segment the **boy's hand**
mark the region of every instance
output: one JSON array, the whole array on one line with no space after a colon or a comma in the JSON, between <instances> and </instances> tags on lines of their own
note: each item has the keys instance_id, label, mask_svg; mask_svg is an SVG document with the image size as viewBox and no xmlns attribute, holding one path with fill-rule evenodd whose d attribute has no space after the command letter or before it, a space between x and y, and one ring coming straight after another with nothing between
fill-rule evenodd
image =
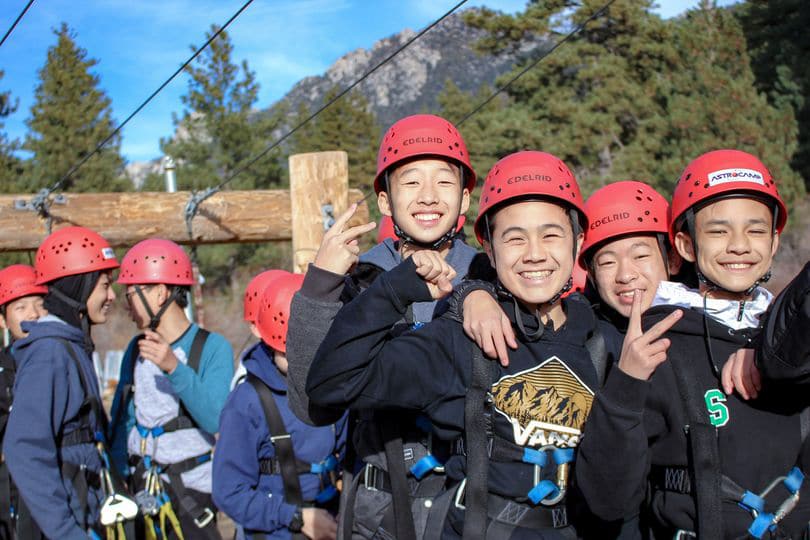
<instances>
[{"instance_id":1,"label":"boy's hand","mask_svg":"<svg viewBox=\"0 0 810 540\"><path fill-rule=\"evenodd\" d=\"M440 254L434 251L426 250L415 251L411 257L416 267L416 272L426 283L430 291L432 298L439 299L452 292L452 280L456 277L456 272L444 259Z\"/></svg>"},{"instance_id":2,"label":"boy's hand","mask_svg":"<svg viewBox=\"0 0 810 540\"><path fill-rule=\"evenodd\" d=\"M330 229L325 233L313 263L317 267L336 274L346 274L354 264L358 261L360 249L358 243L358 238L376 227L376 223L371 222L344 229L354 214L358 206L355 202L338 218Z\"/></svg>"},{"instance_id":3,"label":"boy's hand","mask_svg":"<svg viewBox=\"0 0 810 540\"><path fill-rule=\"evenodd\" d=\"M507 346L513 349L517 348L516 338L510 321L499 305L487 291L475 290L467 295L463 303L463 327L465 332L487 356L493 359L497 358L503 366L508 366L509 362Z\"/></svg>"},{"instance_id":4,"label":"boy's hand","mask_svg":"<svg viewBox=\"0 0 810 540\"><path fill-rule=\"evenodd\" d=\"M635 292L628 327L623 343L621 355L618 366L625 373L635 378L643 380L649 379L657 367L667 359L667 351L671 343L669 339L660 337L665 333L683 316L682 310L676 310L657 323L646 332L642 332L641 321L641 293Z\"/></svg>"},{"instance_id":5,"label":"boy's hand","mask_svg":"<svg viewBox=\"0 0 810 540\"><path fill-rule=\"evenodd\" d=\"M745 400L756 398L761 387L761 376L759 371L754 362L754 350L750 349L740 349L730 355L728 360L722 369L721 375L721 379L724 392L728 395L736 390L741 397Z\"/></svg>"},{"instance_id":6,"label":"boy's hand","mask_svg":"<svg viewBox=\"0 0 810 540\"><path fill-rule=\"evenodd\" d=\"M173 372L179 362L172 350L170 345L161 335L154 331L146 329L144 333L144 338L138 341L140 356L156 365L163 371L167 373Z\"/></svg>"}]
</instances>

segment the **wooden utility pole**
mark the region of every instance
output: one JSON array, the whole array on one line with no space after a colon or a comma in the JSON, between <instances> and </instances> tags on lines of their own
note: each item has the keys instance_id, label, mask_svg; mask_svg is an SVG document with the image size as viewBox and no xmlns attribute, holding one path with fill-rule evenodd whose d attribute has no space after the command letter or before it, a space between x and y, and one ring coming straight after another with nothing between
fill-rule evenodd
<instances>
[{"instance_id":1,"label":"wooden utility pole","mask_svg":"<svg viewBox=\"0 0 810 540\"><path fill-rule=\"evenodd\" d=\"M167 193L67 193L63 195L64 203L53 203L50 208L54 230L69 225L81 225L99 232L115 247L130 246L145 238L158 237L169 239L182 244L205 244L280 241L290 241L293 236L290 190L257 190L252 191L224 191L213 195L202 203L193 223L193 239L189 239L184 218L184 210L191 194L187 192ZM0 252L35 250L47 235L47 222L34 211L16 208L18 201L30 201L32 194L0 195ZM368 209L361 206L351 223L358 224L368 221ZM298 215L299 220L323 223L319 207L315 215ZM349 190L348 199L359 200L364 196L359 190ZM329 191L322 183L319 191Z\"/></svg>"},{"instance_id":2,"label":"wooden utility pole","mask_svg":"<svg viewBox=\"0 0 810 540\"><path fill-rule=\"evenodd\" d=\"M313 261L324 234L338 216L348 208L350 196L348 188L348 160L347 153L342 151L297 154L289 157L292 227L295 232L292 239L293 259L293 272L305 272L308 264ZM352 202L361 199L361 194L352 194ZM367 206L361 205L365 213L364 223L368 219Z\"/></svg>"}]
</instances>

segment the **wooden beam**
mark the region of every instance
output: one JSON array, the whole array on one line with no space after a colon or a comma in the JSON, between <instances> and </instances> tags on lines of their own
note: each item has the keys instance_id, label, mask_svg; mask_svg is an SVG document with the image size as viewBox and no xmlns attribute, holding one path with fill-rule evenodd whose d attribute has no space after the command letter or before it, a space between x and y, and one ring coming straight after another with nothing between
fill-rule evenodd
<instances>
[{"instance_id":1,"label":"wooden beam","mask_svg":"<svg viewBox=\"0 0 810 540\"><path fill-rule=\"evenodd\" d=\"M53 203L50 210L53 220L53 230L70 225L81 225L99 232L115 247L130 246L147 237L162 237L184 244L201 244L285 241L293 239L290 194L289 190L254 190L250 191L224 191L213 195L201 204L199 211L193 222L193 240L189 239L184 219L184 209L190 197L190 192L163 193L159 192L106 193L65 193L63 204ZM16 209L15 201L30 201L33 196L29 194L0 195L0 252L35 250L48 233L46 221L33 211ZM368 209L363 204L352 222L358 224L368 220ZM358 190L350 190L348 197L353 201L361 199L364 195Z\"/></svg>"},{"instance_id":2,"label":"wooden beam","mask_svg":"<svg viewBox=\"0 0 810 540\"><path fill-rule=\"evenodd\" d=\"M331 221L345 211L349 204L348 185L348 157L345 151L332 151L291 155L289 159L291 205L292 213L292 228L294 232L292 240L293 258L293 271L300 273L305 271L308 264L313 261L326 229L331 225Z\"/></svg>"}]
</instances>

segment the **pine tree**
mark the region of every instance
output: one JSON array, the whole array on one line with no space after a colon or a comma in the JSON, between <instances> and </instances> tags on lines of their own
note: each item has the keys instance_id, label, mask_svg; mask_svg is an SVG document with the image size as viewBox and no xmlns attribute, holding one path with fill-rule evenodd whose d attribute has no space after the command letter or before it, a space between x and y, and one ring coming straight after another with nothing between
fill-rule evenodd
<instances>
[{"instance_id":1,"label":"pine tree","mask_svg":"<svg viewBox=\"0 0 810 540\"><path fill-rule=\"evenodd\" d=\"M29 191L50 185L61 178L114 130L110 100L99 87L99 77L90 71L99 61L88 57L87 51L76 44L76 35L63 23L54 33L57 37L57 43L48 49L46 62L39 72L39 83L35 92L35 102L31 109L31 117L26 121L30 131L23 147L32 152L30 175L26 182ZM123 160L120 154L120 136L115 136L103 149L90 159L64 183L63 189L77 191L122 191L131 185L123 175Z\"/></svg>"},{"instance_id":2,"label":"pine tree","mask_svg":"<svg viewBox=\"0 0 810 540\"><path fill-rule=\"evenodd\" d=\"M618 0L602 14L587 24L585 28L543 60L510 87L508 92L513 101L504 113L503 133L511 132L521 147L541 149L556 154L573 168L586 194L608 181L628 178L653 179L654 157L660 150L661 140L655 135L662 130L663 107L658 74L669 70L675 56L670 44L670 26L652 12L652 1ZM553 2L531 2L524 13L514 16L490 14L485 11L468 15L468 23L489 31L490 37L479 44L483 50L496 53L518 45L525 36L546 36L549 46L602 7L605 2L593 0L560 0ZM527 58L502 80L508 79L535 59ZM546 48L542 47L533 54L541 54Z\"/></svg>"},{"instance_id":3,"label":"pine tree","mask_svg":"<svg viewBox=\"0 0 810 540\"><path fill-rule=\"evenodd\" d=\"M701 8L690 12L678 24L676 43L681 60L678 68L667 74L670 91L666 107L666 149L658 158L661 175L670 179L671 186L687 162L705 151L720 148L734 148L750 152L762 159L777 179L781 195L790 203L805 193L800 175L789 166L797 145L797 123L790 103L769 104L766 95L757 91L746 46L745 36L737 19L727 10L715 8L710 2L704 2Z\"/></svg>"},{"instance_id":4,"label":"pine tree","mask_svg":"<svg viewBox=\"0 0 810 540\"><path fill-rule=\"evenodd\" d=\"M188 75L187 92L180 98L184 108L181 116L173 115L175 137L160 140L162 152L176 160L178 190L200 190L218 185L237 171L266 148L274 139L285 111L282 107L271 113L260 113L252 109L258 98L259 85L245 60L236 65L233 60L233 46L227 32L222 32L185 71ZM266 265L270 260L278 260L278 248L270 244L237 244L233 245L201 246L198 251L201 271L213 285L225 287L229 285L237 267ZM283 171L280 162L280 149L265 156L233 178L224 189L267 189L282 185ZM163 191L163 176L153 174L146 179L142 190ZM205 37L210 38L218 29L213 25Z\"/></svg>"},{"instance_id":5,"label":"pine tree","mask_svg":"<svg viewBox=\"0 0 810 540\"><path fill-rule=\"evenodd\" d=\"M160 140L163 154L173 157L177 164L177 180L179 189L201 189L218 184L263 150L272 139L272 133L278 126L282 110L270 115L256 113L253 108L258 98L259 85L245 60L238 64L233 63L233 46L227 32L222 32L186 70L188 77L187 93L180 97L185 109L180 117L173 115L173 121L176 129L174 137ZM273 152L237 176L227 185L231 189L263 189L279 184L282 176L278 152ZM163 182L154 176L146 181L145 189L159 189ZM205 37L210 38L218 29L213 25Z\"/></svg>"},{"instance_id":6,"label":"pine tree","mask_svg":"<svg viewBox=\"0 0 810 540\"><path fill-rule=\"evenodd\" d=\"M736 6L734 11L742 24L758 89L766 94L770 102L778 108L789 105L794 109L799 129L799 145L792 162L793 167L804 177L805 186L810 188L810 73L807 69L807 59L810 54L810 34L806 31L810 23L810 3L803 0L749 0Z\"/></svg>"},{"instance_id":7,"label":"pine tree","mask_svg":"<svg viewBox=\"0 0 810 540\"><path fill-rule=\"evenodd\" d=\"M373 190L373 181L376 170L376 157L380 136L380 132L375 116L371 111L365 97L358 92L350 92L327 108L297 132L292 139L293 153L341 150L348 152L350 186L360 189L367 194ZM307 118L312 112L302 103L294 120L295 126ZM324 97L324 103L333 99L341 90L337 87L332 87Z\"/></svg>"},{"instance_id":8,"label":"pine tree","mask_svg":"<svg viewBox=\"0 0 810 540\"><path fill-rule=\"evenodd\" d=\"M0 92L0 192L14 192L18 191L18 186L23 170L23 162L13 154L19 147L19 141L15 139L9 139L3 129L4 125L2 119L7 117L15 111L17 107L16 101L12 101L10 92ZM0 69L0 81L5 73Z\"/></svg>"}]
</instances>

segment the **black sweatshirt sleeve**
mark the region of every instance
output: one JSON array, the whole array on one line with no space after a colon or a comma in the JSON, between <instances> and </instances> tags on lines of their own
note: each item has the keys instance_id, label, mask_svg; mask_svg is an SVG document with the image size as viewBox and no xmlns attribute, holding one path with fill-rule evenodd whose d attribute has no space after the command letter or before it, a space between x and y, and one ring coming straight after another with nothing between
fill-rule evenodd
<instances>
[{"instance_id":1,"label":"black sweatshirt sleeve","mask_svg":"<svg viewBox=\"0 0 810 540\"><path fill-rule=\"evenodd\" d=\"M603 388L598 391L585 427L583 438L579 445L576 467L577 483L591 511L600 518L609 521L627 519L638 514L645 494L646 479L649 472L648 441L643 420L643 411L650 386L649 382L633 378L619 369L611 369Z\"/></svg>"},{"instance_id":2,"label":"black sweatshirt sleeve","mask_svg":"<svg viewBox=\"0 0 810 540\"><path fill-rule=\"evenodd\" d=\"M310 399L324 406L355 408L386 408L390 407L427 410L435 403L455 393L451 388L458 385L461 378L454 364L453 339L448 327L457 323L444 319L434 321L417 330L392 339L390 329L401 320L408 306L413 302L430 300L430 295L424 281L417 275L412 260L406 260L394 269L382 275L364 292L341 309L319 349L309 372L306 389Z\"/></svg>"},{"instance_id":3,"label":"black sweatshirt sleeve","mask_svg":"<svg viewBox=\"0 0 810 540\"><path fill-rule=\"evenodd\" d=\"M810 335L807 331L810 325L810 263L807 263L802 270L793 280L776 298L769 309L763 321L763 328L756 347L756 363L763 375L770 379L806 383L810 382Z\"/></svg>"}]
</instances>

